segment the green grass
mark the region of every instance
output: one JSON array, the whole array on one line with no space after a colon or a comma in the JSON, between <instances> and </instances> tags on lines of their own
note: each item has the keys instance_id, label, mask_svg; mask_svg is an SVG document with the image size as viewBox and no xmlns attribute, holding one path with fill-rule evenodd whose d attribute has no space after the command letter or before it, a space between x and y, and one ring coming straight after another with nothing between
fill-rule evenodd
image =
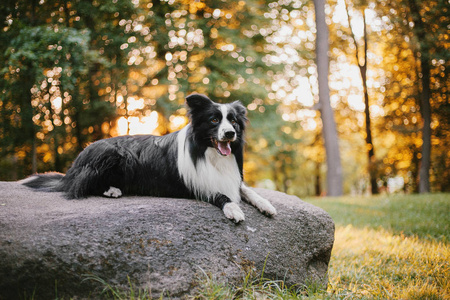
<instances>
[{"instance_id":1,"label":"green grass","mask_svg":"<svg viewBox=\"0 0 450 300\"><path fill-rule=\"evenodd\" d=\"M122 287L114 286L110 285L107 281L97 276L89 275L85 277L85 280L89 280L98 282L103 286L103 290L101 294L103 299L126 300L145 300L156 299L152 295L151 290L149 289L136 288L134 284L133 284L128 276L128 287ZM163 299L164 295L160 295L158 299Z\"/></svg>"},{"instance_id":2,"label":"green grass","mask_svg":"<svg viewBox=\"0 0 450 300\"><path fill-rule=\"evenodd\" d=\"M387 196L385 195L366 197L310 198L304 200L322 208L329 213L335 222L337 227L351 225L358 228L364 228L366 227L374 229L382 228L395 234L402 234L408 236L416 236L420 238L446 242L450 242L450 194L430 194L426 195L395 195Z\"/></svg>"},{"instance_id":3,"label":"green grass","mask_svg":"<svg viewBox=\"0 0 450 300\"><path fill-rule=\"evenodd\" d=\"M430 195L402 195L363 197L312 198L307 201L326 210L334 220L336 225L335 242L329 267L329 284L326 292L313 284L303 287L286 287L283 282L264 279L264 274L247 274L240 284L235 285L225 284L205 273L199 280L199 287L196 293L187 297L194 300L211 299L411 299L450 299L450 194L434 194ZM129 291L120 290L104 282L106 294L115 299L149 299L153 298L148 291L135 290L131 282Z\"/></svg>"},{"instance_id":4,"label":"green grass","mask_svg":"<svg viewBox=\"0 0 450 300\"><path fill-rule=\"evenodd\" d=\"M429 195L402 195L367 197L349 197L305 199L309 202L326 210L334 219L336 226L335 242L329 268L329 281L328 296L339 299L349 298L354 299L450 299L450 225L450 194L431 194Z\"/></svg>"}]
</instances>

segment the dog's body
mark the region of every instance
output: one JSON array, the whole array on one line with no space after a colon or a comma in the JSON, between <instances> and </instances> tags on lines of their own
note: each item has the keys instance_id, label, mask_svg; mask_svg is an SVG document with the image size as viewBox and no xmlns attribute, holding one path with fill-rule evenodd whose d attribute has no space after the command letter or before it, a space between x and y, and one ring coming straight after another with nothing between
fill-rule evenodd
<instances>
[{"instance_id":1,"label":"dog's body","mask_svg":"<svg viewBox=\"0 0 450 300\"><path fill-rule=\"evenodd\" d=\"M98 141L90 145L80 153L65 176L58 173L36 174L22 181L24 185L41 190L65 192L69 199L82 198L92 195L101 195L114 198L124 195L141 195L182 198L194 198L210 202L223 210L227 218L237 222L244 221L244 215L238 204L242 198L259 209L262 213L272 216L276 214L276 210L270 203L243 184L243 157L244 133L246 122L246 109L238 102L227 104L216 104L204 95L194 94L186 98L191 120L189 124L181 130L164 136L122 136Z\"/></svg>"}]
</instances>

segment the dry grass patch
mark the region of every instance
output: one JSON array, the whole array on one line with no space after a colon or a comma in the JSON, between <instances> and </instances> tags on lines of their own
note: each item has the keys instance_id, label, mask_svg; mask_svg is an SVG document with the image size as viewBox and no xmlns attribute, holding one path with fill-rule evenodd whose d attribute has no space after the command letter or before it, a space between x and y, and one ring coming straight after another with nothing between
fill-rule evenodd
<instances>
[{"instance_id":1,"label":"dry grass patch","mask_svg":"<svg viewBox=\"0 0 450 300\"><path fill-rule=\"evenodd\" d=\"M336 239L329 270L329 293L339 298L344 297L354 298L397 299L450 299L450 256L449 245L443 242L423 240L417 237L409 237L402 235L395 235L381 228L377 229L364 228L360 229L349 225L344 227L339 226L336 230Z\"/></svg>"}]
</instances>

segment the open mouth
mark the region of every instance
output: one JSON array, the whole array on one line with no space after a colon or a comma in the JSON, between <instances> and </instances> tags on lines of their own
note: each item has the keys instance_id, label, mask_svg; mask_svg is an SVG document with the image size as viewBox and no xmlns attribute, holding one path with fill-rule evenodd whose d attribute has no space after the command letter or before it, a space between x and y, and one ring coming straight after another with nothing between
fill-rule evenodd
<instances>
[{"instance_id":1,"label":"open mouth","mask_svg":"<svg viewBox=\"0 0 450 300\"><path fill-rule=\"evenodd\" d=\"M213 138L211 138L212 143L214 147L220 155L225 156L227 156L231 154L231 149L230 142L229 140L223 141L219 141Z\"/></svg>"}]
</instances>

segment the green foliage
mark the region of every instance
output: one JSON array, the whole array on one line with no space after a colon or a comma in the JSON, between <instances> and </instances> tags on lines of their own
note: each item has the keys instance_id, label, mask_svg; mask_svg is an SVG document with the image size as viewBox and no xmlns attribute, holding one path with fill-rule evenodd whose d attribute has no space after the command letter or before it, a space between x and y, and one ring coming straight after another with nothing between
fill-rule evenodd
<instances>
[{"instance_id":1,"label":"green foliage","mask_svg":"<svg viewBox=\"0 0 450 300\"><path fill-rule=\"evenodd\" d=\"M1 112L6 121L0 129L0 135L5 137L0 147L6 157L5 164L18 160L24 171L14 168L13 175L7 172L2 176L18 178L30 172L31 161L38 161L38 166L33 165L33 171L43 171L53 169L63 171L78 152L90 141L116 134L111 129L118 117L141 117L156 109L167 121L173 115L185 115L187 111L179 106L183 106L185 96L193 92L204 92L218 102L226 102L238 99L247 105L257 98L263 111L270 78L267 74L268 66L262 61L268 52L265 46L266 42L258 29L268 24L261 16L267 7L260 2L218 3L210 6L200 3L154 1L150 3L134 4L130 1L109 1L105 2L71 1L61 4L13 1L3 17L6 21L3 49L5 65L1 73L3 96ZM129 110L128 100L143 96L146 104L145 110ZM28 139L8 140L14 130L22 133L25 125ZM281 120L275 109L271 109L272 120ZM17 90L23 91L20 100L14 96ZM55 101L63 102L61 107L55 107ZM160 133L165 134L168 129L161 129Z\"/></svg>"},{"instance_id":2,"label":"green foliage","mask_svg":"<svg viewBox=\"0 0 450 300\"><path fill-rule=\"evenodd\" d=\"M121 26L111 26L118 9L123 16L131 16L135 8L129 1L120 1L120 4L109 3L99 6L89 1L80 1L56 5L46 2L10 1L2 4L1 15L4 25L0 39L0 58L4 63L0 69L0 110L1 114L0 139L1 166L5 166L0 173L0 178L17 179L33 172L51 170L64 171L75 156L88 142L105 136L103 129L103 123L112 121L115 115L115 108L111 104L110 98L100 90L104 83L110 81L106 72L114 67L125 68L127 57L117 57L117 53L126 54L119 45L105 41L108 36L117 41L112 35L128 38ZM93 17L92 13L98 13L100 17Z\"/></svg>"},{"instance_id":3,"label":"green foliage","mask_svg":"<svg viewBox=\"0 0 450 300\"><path fill-rule=\"evenodd\" d=\"M88 53L89 31L85 30L80 31L72 28L54 28L47 26L38 26L21 29L18 35L10 41L5 57L6 59L5 67L1 75L5 76L11 69L18 68L18 71L12 72L11 77L20 77L20 72L29 73L38 83L45 79L44 71L54 66L62 66L62 72L67 74L72 72L71 67L75 68L74 72L82 74L86 74L88 61L84 60L91 55L95 55L95 53ZM68 90L73 90L74 80L66 79L65 85L71 83L72 87ZM71 60L82 61L81 64L70 65Z\"/></svg>"}]
</instances>

